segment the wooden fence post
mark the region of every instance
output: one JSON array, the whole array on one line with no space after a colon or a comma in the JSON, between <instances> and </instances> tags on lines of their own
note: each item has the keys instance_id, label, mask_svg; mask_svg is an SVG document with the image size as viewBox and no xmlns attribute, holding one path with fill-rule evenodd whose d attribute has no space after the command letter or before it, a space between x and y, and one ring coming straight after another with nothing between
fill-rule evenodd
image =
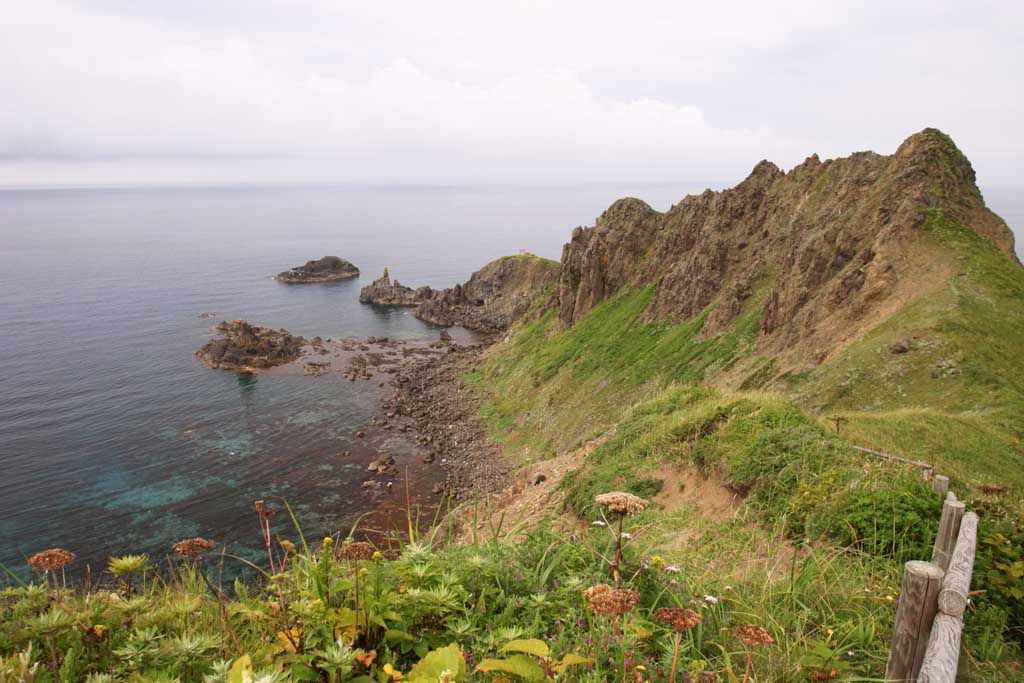
<instances>
[{"instance_id":1,"label":"wooden fence post","mask_svg":"<svg viewBox=\"0 0 1024 683\"><path fill-rule=\"evenodd\" d=\"M940 496L945 496L949 488L949 480L948 476L942 475L935 475L933 481L933 491Z\"/></svg>"},{"instance_id":2,"label":"wooden fence post","mask_svg":"<svg viewBox=\"0 0 1024 683\"><path fill-rule=\"evenodd\" d=\"M940 613L935 617L927 648L928 657L922 666L917 679L917 683L955 683L958 668L960 644L963 626L962 618Z\"/></svg>"},{"instance_id":3,"label":"wooden fence post","mask_svg":"<svg viewBox=\"0 0 1024 683\"><path fill-rule=\"evenodd\" d=\"M957 540L938 598L938 609L945 614L956 617L962 617L967 607L977 541L978 517L974 512L966 512L962 519Z\"/></svg>"},{"instance_id":4,"label":"wooden fence post","mask_svg":"<svg viewBox=\"0 0 1024 683\"><path fill-rule=\"evenodd\" d=\"M956 500L954 495L948 494L946 499L943 503L937 536L933 549L932 562L944 572L948 569L954 546L956 542L965 508L965 504L961 501Z\"/></svg>"},{"instance_id":5,"label":"wooden fence post","mask_svg":"<svg viewBox=\"0 0 1024 683\"><path fill-rule=\"evenodd\" d=\"M928 562L920 561L908 561L905 566L893 629L885 680L892 682L914 682L921 667L937 608L937 599L944 573L942 569Z\"/></svg>"}]
</instances>

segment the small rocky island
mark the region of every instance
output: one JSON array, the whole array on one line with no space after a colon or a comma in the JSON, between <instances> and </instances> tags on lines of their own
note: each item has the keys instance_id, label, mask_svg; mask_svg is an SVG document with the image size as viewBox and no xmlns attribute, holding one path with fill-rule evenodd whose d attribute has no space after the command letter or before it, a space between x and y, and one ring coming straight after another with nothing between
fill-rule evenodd
<instances>
[{"instance_id":1,"label":"small rocky island","mask_svg":"<svg viewBox=\"0 0 1024 683\"><path fill-rule=\"evenodd\" d=\"M317 283L330 282L358 277L360 273L359 269L351 263L336 256L326 256L320 259L308 261L304 265L287 270L276 275L274 279L288 283Z\"/></svg>"},{"instance_id":2,"label":"small rocky island","mask_svg":"<svg viewBox=\"0 0 1024 683\"><path fill-rule=\"evenodd\" d=\"M219 336L209 342L196 352L196 356L211 368L232 370L242 372L250 372L292 362L301 357L303 347L307 342L303 337L292 335L286 331L254 326L243 320L237 320L231 323L224 321L215 326Z\"/></svg>"}]
</instances>

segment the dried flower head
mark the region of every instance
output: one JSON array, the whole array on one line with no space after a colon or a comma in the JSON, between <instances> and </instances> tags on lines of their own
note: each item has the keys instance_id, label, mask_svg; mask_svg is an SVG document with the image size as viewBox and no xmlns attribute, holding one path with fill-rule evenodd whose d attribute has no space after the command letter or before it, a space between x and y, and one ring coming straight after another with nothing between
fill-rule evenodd
<instances>
[{"instance_id":1,"label":"dried flower head","mask_svg":"<svg viewBox=\"0 0 1024 683\"><path fill-rule=\"evenodd\" d=\"M690 609L678 608L660 608L653 614L656 621L669 627L676 632L683 632L692 628L699 624L702 620L702 616Z\"/></svg>"},{"instance_id":2,"label":"dried flower head","mask_svg":"<svg viewBox=\"0 0 1024 683\"><path fill-rule=\"evenodd\" d=\"M31 556L27 561L28 566L35 570L46 572L64 568L74 560L76 556L74 553L60 548L55 548L42 551Z\"/></svg>"},{"instance_id":3,"label":"dried flower head","mask_svg":"<svg viewBox=\"0 0 1024 683\"><path fill-rule=\"evenodd\" d=\"M200 537L196 537L179 541L172 546L174 552L184 557L191 559L196 559L208 551L216 547L216 543Z\"/></svg>"},{"instance_id":4,"label":"dried flower head","mask_svg":"<svg viewBox=\"0 0 1024 683\"><path fill-rule=\"evenodd\" d=\"M621 616L633 608L639 599L639 593L628 589L614 588L606 584L600 584L587 589L583 594L591 610L599 614L612 617Z\"/></svg>"},{"instance_id":5,"label":"dried flower head","mask_svg":"<svg viewBox=\"0 0 1024 683\"><path fill-rule=\"evenodd\" d=\"M254 502L255 509L258 515L261 519L268 520L276 513L276 510L271 509L266 505L264 500L261 499Z\"/></svg>"},{"instance_id":6,"label":"dried flower head","mask_svg":"<svg viewBox=\"0 0 1024 683\"><path fill-rule=\"evenodd\" d=\"M763 627L753 624L742 624L737 629L736 633L738 638L750 649L763 645L769 645L773 643L773 639Z\"/></svg>"},{"instance_id":7,"label":"dried flower head","mask_svg":"<svg viewBox=\"0 0 1024 683\"><path fill-rule=\"evenodd\" d=\"M342 545L339 549L337 556L343 559L353 561L372 559L376 550L372 544L365 542L353 542Z\"/></svg>"},{"instance_id":8,"label":"dried flower head","mask_svg":"<svg viewBox=\"0 0 1024 683\"><path fill-rule=\"evenodd\" d=\"M641 513L649 504L647 500L626 492L610 492L596 496L595 502L611 511L627 515Z\"/></svg>"}]
</instances>

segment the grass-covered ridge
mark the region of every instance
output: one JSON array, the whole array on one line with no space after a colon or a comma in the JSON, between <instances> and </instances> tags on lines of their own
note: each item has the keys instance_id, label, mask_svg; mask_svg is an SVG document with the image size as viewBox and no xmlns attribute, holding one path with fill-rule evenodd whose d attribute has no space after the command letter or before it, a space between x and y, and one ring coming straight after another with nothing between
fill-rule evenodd
<instances>
[{"instance_id":1,"label":"grass-covered ridge","mask_svg":"<svg viewBox=\"0 0 1024 683\"><path fill-rule=\"evenodd\" d=\"M985 591L969 620L968 648L972 655L997 661L1011 651L991 644L1024 641L1024 533L1021 525L1024 443L1024 270L988 241L939 211L926 211L918 239L921 258L945 258L953 265L948 285L912 300L894 315L814 368L789 368L757 351L760 316L769 277L765 277L732 327L713 337L700 333L711 308L693 319L672 323L647 323L644 316L654 285L617 294L565 329L551 313L520 327L513 337L492 350L484 366L466 379L481 392L493 436L526 462L559 455L600 437L580 468L562 480L568 510L585 520L594 514L593 497L604 490L623 489L639 495L665 497L674 470L692 467L746 497L747 510L776 537L769 543L807 543L849 548L886 560L896 572L904 559L928 559L938 504L913 468L878 464L851 448L855 444L930 462L952 478L954 489L984 516L974 587ZM668 543L681 552L701 552L689 543ZM895 342L905 342L906 353L892 353ZM883 618L874 627L885 632L891 623ZM843 418L838 435L832 418Z\"/></svg>"}]
</instances>

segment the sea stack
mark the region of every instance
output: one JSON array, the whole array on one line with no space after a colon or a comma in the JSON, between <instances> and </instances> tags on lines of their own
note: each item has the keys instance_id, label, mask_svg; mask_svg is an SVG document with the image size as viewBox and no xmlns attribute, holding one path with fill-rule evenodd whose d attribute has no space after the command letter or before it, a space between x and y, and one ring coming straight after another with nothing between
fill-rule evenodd
<instances>
[{"instance_id":1,"label":"sea stack","mask_svg":"<svg viewBox=\"0 0 1024 683\"><path fill-rule=\"evenodd\" d=\"M320 259L308 261L303 265L277 274L274 279L288 283L315 283L330 282L358 277L360 273L359 269L351 263L336 256L325 256Z\"/></svg>"}]
</instances>

